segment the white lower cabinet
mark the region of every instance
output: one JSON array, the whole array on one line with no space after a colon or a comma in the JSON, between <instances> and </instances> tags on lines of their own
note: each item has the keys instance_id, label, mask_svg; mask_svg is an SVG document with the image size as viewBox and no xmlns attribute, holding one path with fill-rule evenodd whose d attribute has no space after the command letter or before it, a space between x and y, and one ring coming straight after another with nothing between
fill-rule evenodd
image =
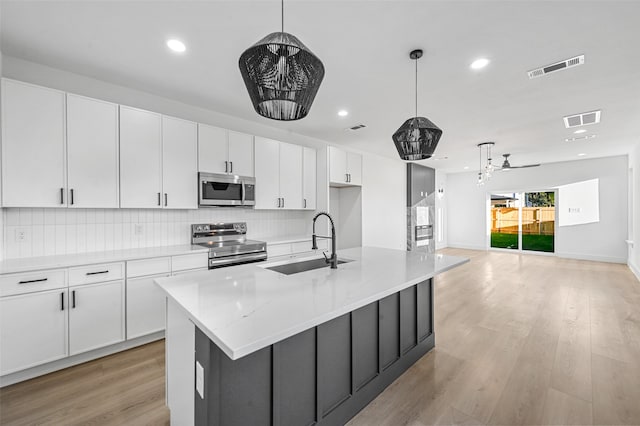
<instances>
[{"instance_id":1,"label":"white lower cabinet","mask_svg":"<svg viewBox=\"0 0 640 426\"><path fill-rule=\"evenodd\" d=\"M73 355L123 341L125 337L124 308L124 280L110 282L69 287L69 354Z\"/></svg>"},{"instance_id":2,"label":"white lower cabinet","mask_svg":"<svg viewBox=\"0 0 640 426\"><path fill-rule=\"evenodd\" d=\"M164 294L159 287L155 284L154 279L169 276L168 274L159 274L150 276L127 279L126 300L127 305L126 309L127 315L127 339L135 338L155 332L161 331L165 329L165 298Z\"/></svg>"},{"instance_id":3,"label":"white lower cabinet","mask_svg":"<svg viewBox=\"0 0 640 426\"><path fill-rule=\"evenodd\" d=\"M66 289L60 289L0 298L0 375L4 375L31 367L63 358L68 355L67 336L67 296Z\"/></svg>"}]
</instances>

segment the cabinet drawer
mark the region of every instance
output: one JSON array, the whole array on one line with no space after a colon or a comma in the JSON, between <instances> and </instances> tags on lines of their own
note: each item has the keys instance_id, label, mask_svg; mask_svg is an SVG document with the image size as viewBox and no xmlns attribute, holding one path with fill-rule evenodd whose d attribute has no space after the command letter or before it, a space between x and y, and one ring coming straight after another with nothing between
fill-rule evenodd
<instances>
[{"instance_id":1,"label":"cabinet drawer","mask_svg":"<svg viewBox=\"0 0 640 426\"><path fill-rule=\"evenodd\" d=\"M198 253L185 255L173 256L172 259L172 272L182 271L194 269L208 268L208 253L204 252L205 253Z\"/></svg>"},{"instance_id":2,"label":"cabinet drawer","mask_svg":"<svg viewBox=\"0 0 640 426\"><path fill-rule=\"evenodd\" d=\"M127 278L137 277L158 274L165 274L171 271L171 257L159 257L157 258L145 259L141 260L127 261Z\"/></svg>"},{"instance_id":3,"label":"cabinet drawer","mask_svg":"<svg viewBox=\"0 0 640 426\"><path fill-rule=\"evenodd\" d=\"M101 282L111 281L125 278L124 277L124 262L118 262L114 263L98 264L79 267L69 269L69 286Z\"/></svg>"},{"instance_id":4,"label":"cabinet drawer","mask_svg":"<svg viewBox=\"0 0 640 426\"><path fill-rule=\"evenodd\" d=\"M267 249L268 257L272 257L285 255L291 253L291 246L290 242L285 244L275 244L271 245L269 244L267 245Z\"/></svg>"},{"instance_id":5,"label":"cabinet drawer","mask_svg":"<svg viewBox=\"0 0 640 426\"><path fill-rule=\"evenodd\" d=\"M62 269L58 270L47 270L24 273L4 275L0 276L0 296L5 296L29 293L66 287L67 283L66 276L66 270Z\"/></svg>"}]
</instances>

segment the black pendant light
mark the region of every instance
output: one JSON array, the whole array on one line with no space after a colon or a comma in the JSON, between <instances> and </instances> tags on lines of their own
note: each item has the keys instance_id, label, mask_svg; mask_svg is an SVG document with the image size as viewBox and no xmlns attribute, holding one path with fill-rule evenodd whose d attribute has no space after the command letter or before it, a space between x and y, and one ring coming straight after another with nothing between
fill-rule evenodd
<instances>
[{"instance_id":1,"label":"black pendant light","mask_svg":"<svg viewBox=\"0 0 640 426\"><path fill-rule=\"evenodd\" d=\"M324 76L324 66L318 57L313 54L297 37L283 31L284 15L283 0L281 4L282 18L281 32L275 32L268 35L246 50L239 59L239 68L253 105L258 114L267 118L284 121L297 120L303 118L308 114L318 90Z\"/></svg>"},{"instance_id":2,"label":"black pendant light","mask_svg":"<svg viewBox=\"0 0 640 426\"><path fill-rule=\"evenodd\" d=\"M422 57L422 50L413 50L410 54L410 58L415 61L415 76L416 91L415 102L416 116L405 121L399 129L392 136L393 140L401 159L409 161L421 160L430 158L434 152L442 134L442 130L427 118L417 116L417 95L418 91L417 82L417 60Z\"/></svg>"}]
</instances>

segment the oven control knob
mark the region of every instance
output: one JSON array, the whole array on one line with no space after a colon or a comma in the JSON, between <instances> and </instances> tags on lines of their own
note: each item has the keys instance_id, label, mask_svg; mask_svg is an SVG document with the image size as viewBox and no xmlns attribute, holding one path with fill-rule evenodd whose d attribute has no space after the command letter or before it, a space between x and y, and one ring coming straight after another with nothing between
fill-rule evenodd
<instances>
[{"instance_id":1,"label":"oven control knob","mask_svg":"<svg viewBox=\"0 0 640 426\"><path fill-rule=\"evenodd\" d=\"M209 225L205 225L204 227L204 231L209 231Z\"/></svg>"}]
</instances>

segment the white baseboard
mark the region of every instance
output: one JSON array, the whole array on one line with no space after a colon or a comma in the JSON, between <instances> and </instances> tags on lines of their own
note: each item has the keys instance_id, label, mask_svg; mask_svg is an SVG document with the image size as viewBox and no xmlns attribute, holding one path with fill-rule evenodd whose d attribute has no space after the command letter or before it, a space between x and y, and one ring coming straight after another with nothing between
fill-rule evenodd
<instances>
[{"instance_id":1,"label":"white baseboard","mask_svg":"<svg viewBox=\"0 0 640 426\"><path fill-rule=\"evenodd\" d=\"M558 252L555 254L559 257L580 260L584 260L602 262L627 264L627 258L613 257L601 256L585 254L571 253L564 253Z\"/></svg>"},{"instance_id":2,"label":"white baseboard","mask_svg":"<svg viewBox=\"0 0 640 426\"><path fill-rule=\"evenodd\" d=\"M627 264L632 272L635 276L638 281L640 281L640 268L631 261L628 261Z\"/></svg>"},{"instance_id":3,"label":"white baseboard","mask_svg":"<svg viewBox=\"0 0 640 426\"><path fill-rule=\"evenodd\" d=\"M47 374L102 357L139 346L164 338L164 330L151 334L105 347L72 356L17 372L5 375L0 377L0 388Z\"/></svg>"},{"instance_id":4,"label":"white baseboard","mask_svg":"<svg viewBox=\"0 0 640 426\"><path fill-rule=\"evenodd\" d=\"M488 249L486 248L487 247L464 244L453 243L449 243L447 247L450 248L462 249L475 250L485 251Z\"/></svg>"}]
</instances>

